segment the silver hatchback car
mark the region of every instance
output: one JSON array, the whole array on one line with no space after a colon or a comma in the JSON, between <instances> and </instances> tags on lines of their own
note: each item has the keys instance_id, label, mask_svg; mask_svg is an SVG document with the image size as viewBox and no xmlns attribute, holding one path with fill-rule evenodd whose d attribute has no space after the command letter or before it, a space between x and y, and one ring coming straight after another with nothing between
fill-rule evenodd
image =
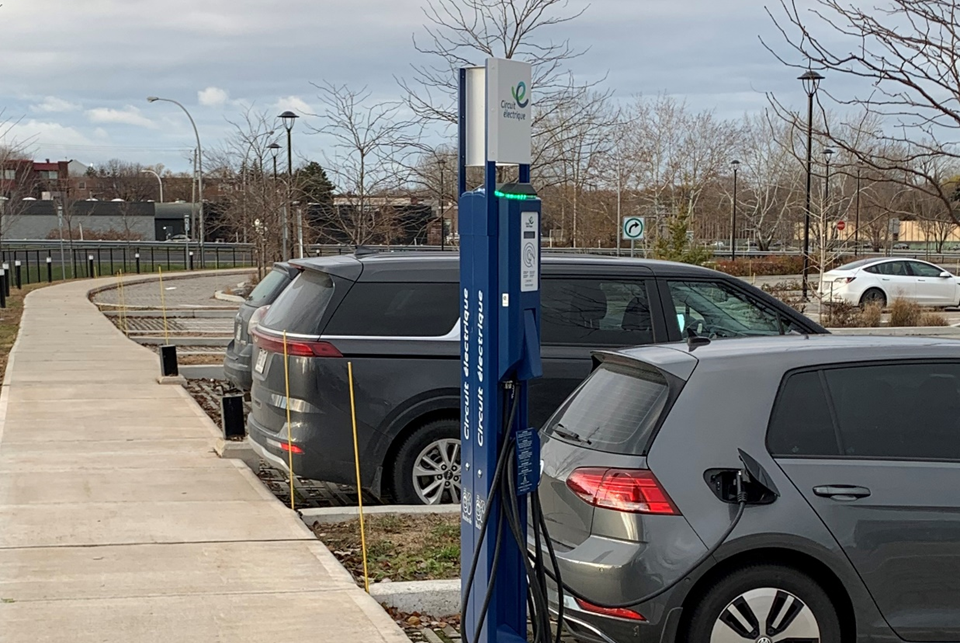
<instances>
[{"instance_id":1,"label":"silver hatchback car","mask_svg":"<svg viewBox=\"0 0 960 643\"><path fill-rule=\"evenodd\" d=\"M539 492L543 515L567 591L562 598L568 624L580 640L595 642L771 643L881 641L960 641L960 342L912 338L821 336L737 339L652 346L597 354L594 372L543 427L543 477ZM752 462L755 486L738 496L737 475L745 476L743 462ZM641 601L669 584L673 587L652 600ZM554 608L560 599L552 582Z\"/></svg>"}]
</instances>

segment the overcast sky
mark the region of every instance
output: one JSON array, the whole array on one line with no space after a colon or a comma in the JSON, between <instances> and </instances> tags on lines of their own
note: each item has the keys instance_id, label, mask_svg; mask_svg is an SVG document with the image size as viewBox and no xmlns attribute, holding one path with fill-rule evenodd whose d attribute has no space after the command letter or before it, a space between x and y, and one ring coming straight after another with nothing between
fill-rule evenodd
<instances>
[{"instance_id":1,"label":"overcast sky","mask_svg":"<svg viewBox=\"0 0 960 643\"><path fill-rule=\"evenodd\" d=\"M225 120L237 118L246 104L277 113L288 108L303 114L319 111L313 81L369 87L376 97L399 97L395 76L410 76L409 64L430 62L415 52L410 39L423 31L422 0L26 0L4 0L0 9L0 105L7 119L21 119L15 131L21 139L31 137L35 157L98 163L113 157L185 171L195 138L185 115L171 103L147 104L145 97L155 95L180 100L196 119L204 147L214 147L231 129ZM607 76L606 84L619 98L663 92L685 98L695 109L713 109L724 118L762 109L769 90L788 102L799 103L803 96L794 71L785 68L761 46L758 36L780 42L760 0L595 0L582 17L554 30L553 37L590 50L571 65L575 75L585 80ZM322 160L325 140L306 133L320 119L307 117L298 122L294 142L298 157ZM587 5L581 0L571 0L572 9Z\"/></svg>"}]
</instances>

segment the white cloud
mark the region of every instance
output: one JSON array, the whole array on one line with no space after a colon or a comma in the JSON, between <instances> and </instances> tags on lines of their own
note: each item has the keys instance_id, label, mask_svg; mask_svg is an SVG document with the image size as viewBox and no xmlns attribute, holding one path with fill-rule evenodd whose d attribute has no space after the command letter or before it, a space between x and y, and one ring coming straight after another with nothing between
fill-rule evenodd
<instances>
[{"instance_id":1,"label":"white cloud","mask_svg":"<svg viewBox=\"0 0 960 643\"><path fill-rule=\"evenodd\" d=\"M273 108L278 115L284 111L290 110L302 117L309 115L314 114L315 110L304 100L297 96L288 96L279 98L273 106Z\"/></svg>"},{"instance_id":2,"label":"white cloud","mask_svg":"<svg viewBox=\"0 0 960 643\"><path fill-rule=\"evenodd\" d=\"M87 117L91 122L105 124L122 124L153 129L157 127L155 123L141 114L139 109L128 105L122 110L110 108L95 108L86 111Z\"/></svg>"},{"instance_id":3,"label":"white cloud","mask_svg":"<svg viewBox=\"0 0 960 643\"><path fill-rule=\"evenodd\" d=\"M43 113L61 113L75 111L80 109L80 105L54 96L46 96L42 102L31 106L32 111Z\"/></svg>"},{"instance_id":4,"label":"white cloud","mask_svg":"<svg viewBox=\"0 0 960 643\"><path fill-rule=\"evenodd\" d=\"M229 98L229 93L223 89L212 86L198 92L198 100L201 105L209 107L218 107L224 105Z\"/></svg>"}]
</instances>

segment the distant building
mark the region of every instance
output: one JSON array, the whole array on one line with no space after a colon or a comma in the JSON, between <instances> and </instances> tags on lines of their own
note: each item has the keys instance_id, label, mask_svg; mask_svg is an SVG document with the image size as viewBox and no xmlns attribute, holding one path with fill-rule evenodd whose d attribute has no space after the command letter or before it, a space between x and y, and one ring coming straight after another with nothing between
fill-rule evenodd
<instances>
[{"instance_id":1,"label":"distant building","mask_svg":"<svg viewBox=\"0 0 960 643\"><path fill-rule=\"evenodd\" d=\"M10 198L34 198L40 200L51 200L60 198L71 191L72 183L78 181L82 182L88 166L74 160L53 162L48 159L42 162L25 159L10 159L2 162L2 175L0 175L0 195Z\"/></svg>"}]
</instances>

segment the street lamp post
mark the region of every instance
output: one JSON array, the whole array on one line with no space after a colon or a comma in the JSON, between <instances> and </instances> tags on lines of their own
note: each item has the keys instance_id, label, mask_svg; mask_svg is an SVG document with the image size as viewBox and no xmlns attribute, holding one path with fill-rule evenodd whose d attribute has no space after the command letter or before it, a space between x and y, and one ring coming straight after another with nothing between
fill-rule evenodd
<instances>
[{"instance_id":1,"label":"street lamp post","mask_svg":"<svg viewBox=\"0 0 960 643\"><path fill-rule=\"evenodd\" d=\"M195 134L197 145L198 167L198 189L199 211L199 234L198 234L200 254L200 266L204 267L205 223L203 201L203 184L202 149L199 134L194 120L188 110L178 101L171 99L150 96L146 100L151 103L158 102L167 102L172 103L180 107L187 116L193 128Z\"/></svg>"},{"instance_id":2,"label":"street lamp post","mask_svg":"<svg viewBox=\"0 0 960 643\"><path fill-rule=\"evenodd\" d=\"M806 167L806 190L804 220L803 253L802 301L808 301L809 249L809 240L811 209L812 167L812 139L813 99L824 77L813 70L809 70L798 78L802 83L808 98L807 132Z\"/></svg>"},{"instance_id":3,"label":"street lamp post","mask_svg":"<svg viewBox=\"0 0 960 643\"><path fill-rule=\"evenodd\" d=\"M855 257L859 255L859 235L860 213L861 189L861 166L858 165L857 170L857 183L856 192L857 196L854 234L855 252Z\"/></svg>"},{"instance_id":4,"label":"street lamp post","mask_svg":"<svg viewBox=\"0 0 960 643\"><path fill-rule=\"evenodd\" d=\"M740 160L733 160L731 163L734 175L733 201L732 205L731 228L731 260L735 260L736 256L736 224L738 200L737 196L738 182L738 171L740 164Z\"/></svg>"},{"instance_id":5,"label":"street lamp post","mask_svg":"<svg viewBox=\"0 0 960 643\"><path fill-rule=\"evenodd\" d=\"M830 148L825 148L823 152L825 163L824 203L823 209L824 229L825 229L828 222L827 216L830 210L829 203L830 173L830 164L834 150Z\"/></svg>"},{"instance_id":6,"label":"street lamp post","mask_svg":"<svg viewBox=\"0 0 960 643\"><path fill-rule=\"evenodd\" d=\"M273 177L275 183L277 179L277 162L278 156L281 146L275 142L269 145L268 148L272 156L273 164Z\"/></svg>"},{"instance_id":7,"label":"street lamp post","mask_svg":"<svg viewBox=\"0 0 960 643\"><path fill-rule=\"evenodd\" d=\"M444 174L446 162L446 159L441 158L438 160L440 176L440 196L439 203L441 230L440 233L441 251L445 251L446 222L445 215L444 192L445 194Z\"/></svg>"},{"instance_id":8,"label":"street lamp post","mask_svg":"<svg viewBox=\"0 0 960 643\"><path fill-rule=\"evenodd\" d=\"M159 202L162 203L164 202L163 189L162 179L160 175L156 171L150 170L142 170L142 173L152 174L157 178L159 185Z\"/></svg>"},{"instance_id":9,"label":"street lamp post","mask_svg":"<svg viewBox=\"0 0 960 643\"><path fill-rule=\"evenodd\" d=\"M287 156L288 164L287 168L288 180L288 195L287 202L284 207L283 216L282 250L283 258L288 258L289 244L289 202L291 201L289 192L292 190L293 175L292 170L292 130L298 115L288 110L279 115L287 134Z\"/></svg>"}]
</instances>

